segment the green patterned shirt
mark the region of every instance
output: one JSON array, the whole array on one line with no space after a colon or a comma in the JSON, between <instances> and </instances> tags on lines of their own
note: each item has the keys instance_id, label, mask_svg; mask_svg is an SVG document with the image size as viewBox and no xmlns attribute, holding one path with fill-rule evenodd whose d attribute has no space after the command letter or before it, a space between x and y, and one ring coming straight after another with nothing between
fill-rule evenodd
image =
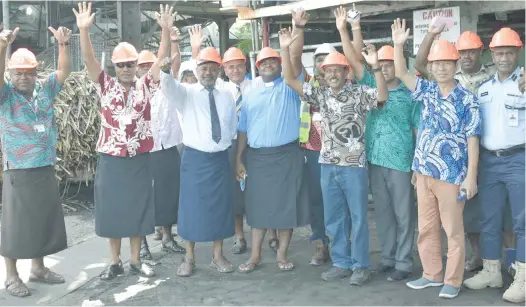
<instances>
[{"instance_id":1,"label":"green patterned shirt","mask_svg":"<svg viewBox=\"0 0 526 307\"><path fill-rule=\"evenodd\" d=\"M401 81L397 88L389 90L389 98L383 109L374 109L367 115L365 136L366 138L366 146L367 160L372 164L404 172L410 172L414 154L415 140L414 130L418 129L420 118L421 108L420 104L412 99L409 90ZM366 69L365 74L363 79L357 82L375 88L376 88L376 81L374 75Z\"/></svg>"}]
</instances>

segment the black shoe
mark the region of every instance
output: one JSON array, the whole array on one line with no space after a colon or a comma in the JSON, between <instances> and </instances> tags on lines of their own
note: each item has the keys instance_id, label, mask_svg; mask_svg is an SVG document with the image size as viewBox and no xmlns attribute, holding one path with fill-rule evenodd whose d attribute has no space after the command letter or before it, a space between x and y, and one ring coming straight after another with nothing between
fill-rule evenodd
<instances>
[{"instance_id":1,"label":"black shoe","mask_svg":"<svg viewBox=\"0 0 526 307\"><path fill-rule=\"evenodd\" d=\"M110 265L101 273L100 278L102 280L108 281L113 279L119 275L124 274L124 270L121 262L118 264L114 264Z\"/></svg>"},{"instance_id":2,"label":"black shoe","mask_svg":"<svg viewBox=\"0 0 526 307\"><path fill-rule=\"evenodd\" d=\"M391 271L395 269L394 268L393 266L386 266L388 265L381 264L378 269L378 272L381 273L386 273Z\"/></svg>"},{"instance_id":3,"label":"black shoe","mask_svg":"<svg viewBox=\"0 0 526 307\"><path fill-rule=\"evenodd\" d=\"M407 279L412 275L412 273L408 271L396 270L386 279L389 281L399 281Z\"/></svg>"},{"instance_id":4,"label":"black shoe","mask_svg":"<svg viewBox=\"0 0 526 307\"><path fill-rule=\"evenodd\" d=\"M151 277L155 276L155 272L153 268L149 265L145 263L133 264L130 263L130 272L133 274L137 274L141 275L145 277Z\"/></svg>"},{"instance_id":5,"label":"black shoe","mask_svg":"<svg viewBox=\"0 0 526 307\"><path fill-rule=\"evenodd\" d=\"M186 253L186 252L185 248L181 246L173 239L167 242L162 242L162 250L167 252L174 253Z\"/></svg>"}]
</instances>

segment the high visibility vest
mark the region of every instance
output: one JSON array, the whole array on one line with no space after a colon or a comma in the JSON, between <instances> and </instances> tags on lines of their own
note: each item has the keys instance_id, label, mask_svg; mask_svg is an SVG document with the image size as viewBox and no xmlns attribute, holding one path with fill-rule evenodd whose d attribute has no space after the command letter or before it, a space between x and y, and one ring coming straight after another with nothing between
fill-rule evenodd
<instances>
[{"instance_id":1,"label":"high visibility vest","mask_svg":"<svg viewBox=\"0 0 526 307\"><path fill-rule=\"evenodd\" d=\"M302 143L307 143L309 139L310 132L312 120L310 110L310 105L302 100L301 105L300 123L299 138L299 142ZM319 87L320 85L319 81L314 77L308 82L314 87Z\"/></svg>"}]
</instances>

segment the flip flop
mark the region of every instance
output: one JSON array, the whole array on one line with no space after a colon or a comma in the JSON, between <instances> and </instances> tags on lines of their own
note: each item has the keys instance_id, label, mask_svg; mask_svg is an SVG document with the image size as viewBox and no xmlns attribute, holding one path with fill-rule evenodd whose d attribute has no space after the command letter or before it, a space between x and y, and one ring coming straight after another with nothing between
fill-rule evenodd
<instances>
[{"instance_id":1,"label":"flip flop","mask_svg":"<svg viewBox=\"0 0 526 307\"><path fill-rule=\"evenodd\" d=\"M43 275L39 276L35 275L32 271L29 278L29 281L33 282L37 282L49 284L61 284L65 282L65 281L64 277L46 268Z\"/></svg>"},{"instance_id":2,"label":"flip flop","mask_svg":"<svg viewBox=\"0 0 526 307\"><path fill-rule=\"evenodd\" d=\"M282 271L290 271L294 269L294 264L292 262L284 261L277 261L278 268Z\"/></svg>"},{"instance_id":3,"label":"flip flop","mask_svg":"<svg viewBox=\"0 0 526 307\"><path fill-rule=\"evenodd\" d=\"M254 271L260 264L256 264L249 261L247 261L239 266L239 271L243 273L250 273Z\"/></svg>"},{"instance_id":4,"label":"flip flop","mask_svg":"<svg viewBox=\"0 0 526 307\"><path fill-rule=\"evenodd\" d=\"M194 260L188 259L189 258L184 258L182 263L181 264L178 268L176 274L181 277L188 277L192 275L195 268L195 264Z\"/></svg>"},{"instance_id":5,"label":"flip flop","mask_svg":"<svg viewBox=\"0 0 526 307\"><path fill-rule=\"evenodd\" d=\"M26 297L30 295L31 295L31 293L27 286L23 283L21 279L18 278L7 281L5 281L4 285L6 290L9 295L16 297Z\"/></svg>"}]
</instances>

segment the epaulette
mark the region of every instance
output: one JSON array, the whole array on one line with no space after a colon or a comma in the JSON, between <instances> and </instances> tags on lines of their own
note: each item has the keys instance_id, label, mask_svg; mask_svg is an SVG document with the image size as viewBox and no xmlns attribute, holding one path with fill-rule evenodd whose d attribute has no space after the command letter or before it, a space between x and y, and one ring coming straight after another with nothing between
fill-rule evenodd
<instances>
[{"instance_id":1,"label":"epaulette","mask_svg":"<svg viewBox=\"0 0 526 307\"><path fill-rule=\"evenodd\" d=\"M479 88L486 83L490 81L493 81L495 77L494 75L484 81L479 85Z\"/></svg>"}]
</instances>

